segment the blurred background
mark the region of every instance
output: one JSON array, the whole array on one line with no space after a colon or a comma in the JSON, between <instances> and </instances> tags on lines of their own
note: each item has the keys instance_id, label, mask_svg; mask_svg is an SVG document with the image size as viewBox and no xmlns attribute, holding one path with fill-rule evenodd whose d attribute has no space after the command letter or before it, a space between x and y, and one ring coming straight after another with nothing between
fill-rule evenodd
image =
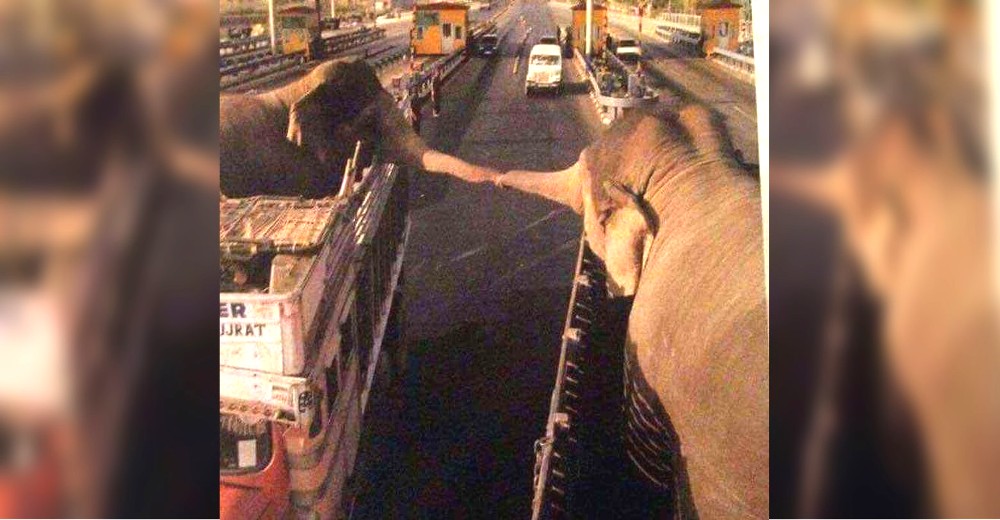
<instances>
[{"instance_id":1,"label":"blurred background","mask_svg":"<svg viewBox=\"0 0 1000 520\"><path fill-rule=\"evenodd\" d=\"M0 517L142 517L217 516L217 342L215 338L217 182L217 2L196 0L0 0Z\"/></svg>"},{"instance_id":2,"label":"blurred background","mask_svg":"<svg viewBox=\"0 0 1000 520\"><path fill-rule=\"evenodd\" d=\"M999 22L980 1L772 0L770 12L770 81L771 505L773 517L1000 517L1000 365L989 188L995 166L989 120L992 64L985 44ZM0 517L217 516L217 342L215 338L217 181L218 3L200 0L0 0Z\"/></svg>"},{"instance_id":3,"label":"blurred background","mask_svg":"<svg viewBox=\"0 0 1000 520\"><path fill-rule=\"evenodd\" d=\"M990 192L994 161L989 115L996 90L990 83L996 65L987 45L1000 20L987 11L987 3L971 1L872 1L772 0L770 7L770 83L771 511L773 517L1000 517L1000 368Z\"/></svg>"}]
</instances>

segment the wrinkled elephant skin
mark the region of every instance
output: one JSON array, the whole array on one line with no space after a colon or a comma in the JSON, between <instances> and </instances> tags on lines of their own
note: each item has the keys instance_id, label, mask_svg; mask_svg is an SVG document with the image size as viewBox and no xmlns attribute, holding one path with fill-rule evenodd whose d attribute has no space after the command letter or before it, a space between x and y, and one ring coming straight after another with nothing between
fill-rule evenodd
<instances>
[{"instance_id":1,"label":"wrinkled elephant skin","mask_svg":"<svg viewBox=\"0 0 1000 520\"><path fill-rule=\"evenodd\" d=\"M738 161L722 125L704 109L691 106L676 112L636 112L619 120L581 154L579 162L560 172L508 172L496 183L563 203L582 215L588 242L608 268L609 290L614 296L634 296L626 337L627 455L636 472L674 498L673 507L679 518L767 518L769 482L767 303L765 293L759 182Z\"/></svg>"}]
</instances>

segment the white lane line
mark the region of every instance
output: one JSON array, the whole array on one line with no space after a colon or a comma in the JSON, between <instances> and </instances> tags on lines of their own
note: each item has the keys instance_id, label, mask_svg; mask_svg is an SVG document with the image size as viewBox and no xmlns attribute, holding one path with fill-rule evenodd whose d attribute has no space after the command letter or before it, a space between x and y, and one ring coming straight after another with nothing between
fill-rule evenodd
<instances>
[{"instance_id":1,"label":"white lane line","mask_svg":"<svg viewBox=\"0 0 1000 520\"><path fill-rule=\"evenodd\" d=\"M751 122L755 124L756 124L756 117L751 115L747 113L736 104L732 104L733 109L737 111L737 112L745 117Z\"/></svg>"},{"instance_id":2,"label":"white lane line","mask_svg":"<svg viewBox=\"0 0 1000 520\"><path fill-rule=\"evenodd\" d=\"M485 244L464 252L450 259L448 263L459 261L469 257L479 252L483 251L486 247Z\"/></svg>"}]
</instances>

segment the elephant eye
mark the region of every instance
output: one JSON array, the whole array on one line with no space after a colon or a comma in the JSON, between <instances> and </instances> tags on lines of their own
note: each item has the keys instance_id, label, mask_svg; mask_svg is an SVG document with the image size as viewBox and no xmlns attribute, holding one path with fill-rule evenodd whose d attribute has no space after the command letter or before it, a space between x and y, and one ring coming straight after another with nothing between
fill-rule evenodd
<instances>
[{"instance_id":1,"label":"elephant eye","mask_svg":"<svg viewBox=\"0 0 1000 520\"><path fill-rule=\"evenodd\" d=\"M602 227L606 227L606 223L610 218L614 210L610 208L606 208L599 212L598 217L598 222Z\"/></svg>"}]
</instances>

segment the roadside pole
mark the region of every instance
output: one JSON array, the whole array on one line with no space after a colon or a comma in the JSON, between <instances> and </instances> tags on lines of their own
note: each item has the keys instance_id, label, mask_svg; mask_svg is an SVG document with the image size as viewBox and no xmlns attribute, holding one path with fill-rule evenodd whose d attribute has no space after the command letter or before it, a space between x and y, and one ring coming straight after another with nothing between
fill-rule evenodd
<instances>
[{"instance_id":1,"label":"roadside pole","mask_svg":"<svg viewBox=\"0 0 1000 520\"><path fill-rule=\"evenodd\" d=\"M274 4L275 0L268 0L268 19L270 42L270 47L272 55L277 55L277 47L275 27L275 8Z\"/></svg>"}]
</instances>

